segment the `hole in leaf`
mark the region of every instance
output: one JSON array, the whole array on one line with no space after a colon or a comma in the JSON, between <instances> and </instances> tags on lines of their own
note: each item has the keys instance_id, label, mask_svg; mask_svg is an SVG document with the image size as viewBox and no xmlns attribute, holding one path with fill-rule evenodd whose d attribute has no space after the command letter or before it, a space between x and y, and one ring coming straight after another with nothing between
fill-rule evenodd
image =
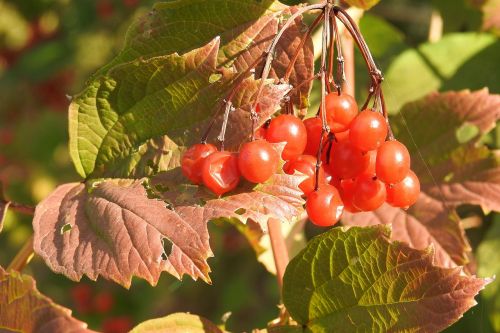
<instances>
[{"instance_id":1,"label":"hole in leaf","mask_svg":"<svg viewBox=\"0 0 500 333\"><path fill-rule=\"evenodd\" d=\"M246 209L242 208L240 208L235 211L233 212L238 215L242 215L246 213Z\"/></svg>"},{"instance_id":2,"label":"hole in leaf","mask_svg":"<svg viewBox=\"0 0 500 333\"><path fill-rule=\"evenodd\" d=\"M161 255L161 259L163 260L167 260L169 255L170 255L172 250L173 244L168 238L163 237L161 240L163 249L163 253Z\"/></svg>"},{"instance_id":3,"label":"hole in leaf","mask_svg":"<svg viewBox=\"0 0 500 333\"><path fill-rule=\"evenodd\" d=\"M215 74L211 74L209 78L209 83L213 83L217 82L222 78L222 74L218 73L213 73Z\"/></svg>"},{"instance_id":4,"label":"hole in leaf","mask_svg":"<svg viewBox=\"0 0 500 333\"><path fill-rule=\"evenodd\" d=\"M60 231L61 235L65 233L70 231L72 229L72 225L68 223L67 223L61 227Z\"/></svg>"}]
</instances>

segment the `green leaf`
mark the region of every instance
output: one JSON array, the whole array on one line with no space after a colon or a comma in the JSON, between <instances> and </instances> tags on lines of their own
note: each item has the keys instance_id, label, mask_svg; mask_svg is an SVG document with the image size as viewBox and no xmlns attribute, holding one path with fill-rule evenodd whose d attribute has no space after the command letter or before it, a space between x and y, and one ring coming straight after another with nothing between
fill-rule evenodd
<instances>
[{"instance_id":1,"label":"green leaf","mask_svg":"<svg viewBox=\"0 0 500 333\"><path fill-rule=\"evenodd\" d=\"M140 324L133 329L130 333L224 333L224 331L220 329L214 324L205 318L187 313L175 313L162 318L149 320Z\"/></svg>"},{"instance_id":2,"label":"green leaf","mask_svg":"<svg viewBox=\"0 0 500 333\"><path fill-rule=\"evenodd\" d=\"M474 297L490 280L463 276L460 268L447 269L434 266L432 248L425 251L415 250L403 243L389 242L390 232L389 227L379 226L366 228L335 228L311 240L306 248L290 262L285 273L283 292L284 303L292 318L302 325L306 325L309 332L418 332L438 332L459 319L466 310L475 305Z\"/></svg>"},{"instance_id":3,"label":"green leaf","mask_svg":"<svg viewBox=\"0 0 500 333\"><path fill-rule=\"evenodd\" d=\"M214 107L223 90L221 84L211 84L208 79L215 70L219 39L216 39L205 47L182 56L176 55L154 58L141 62L134 62L115 67L98 80L92 82L85 91L75 98L70 107L70 152L78 172L83 176L104 173L106 164L115 163L116 159L125 159L148 140L188 128L191 124L205 120L208 115L204 110Z\"/></svg>"},{"instance_id":4,"label":"green leaf","mask_svg":"<svg viewBox=\"0 0 500 333\"><path fill-rule=\"evenodd\" d=\"M483 276L500 276L500 215L496 215L492 222L490 229L482 241L477 250L478 269L478 273ZM484 300L495 331L500 331L500 280L496 279L487 289L482 292L482 295Z\"/></svg>"},{"instance_id":5,"label":"green leaf","mask_svg":"<svg viewBox=\"0 0 500 333\"><path fill-rule=\"evenodd\" d=\"M268 28L272 31L274 26L277 22L273 16L287 8L274 0L169 0L171 1L158 2L150 13L133 22L127 33L124 46L120 53L108 64L101 69L97 74L103 74L116 65L130 62L139 58L147 59L176 52L182 54L203 46L219 35L221 38L221 47L218 57L218 64L229 64L237 58L239 52L244 51L253 44L264 39L260 37Z\"/></svg>"},{"instance_id":6,"label":"green leaf","mask_svg":"<svg viewBox=\"0 0 500 333\"><path fill-rule=\"evenodd\" d=\"M206 46L181 56L177 54L124 64L112 68L106 75L92 82L84 92L75 98L70 107L70 152L78 172L85 177L111 176L116 177L140 177L153 174L144 169L144 165L153 163L156 171L164 171L176 166L183 145L188 145L197 142L216 109L223 107L220 101L228 92L230 84L234 84L233 75L225 71L225 78L211 84L210 78L216 70L216 58L219 47L219 39L217 38ZM250 77L240 85L232 101L237 110L232 113L229 123L227 148L233 148L249 137L251 131L250 110L251 103L255 98L260 82ZM282 98L290 90L288 85L279 85L267 84L260 99L261 113L259 124L264 122L268 116L275 112ZM209 139L214 140L214 134Z\"/></svg>"},{"instance_id":7,"label":"green leaf","mask_svg":"<svg viewBox=\"0 0 500 333\"><path fill-rule=\"evenodd\" d=\"M94 75L83 92L75 97L70 107L70 149L72 158L79 174L87 178L107 176L120 177L137 177L151 175L134 169L134 163L143 166L140 155L155 155L158 150L147 146L160 144L165 135L179 147L193 142L200 137L208 120L221 106L221 101L227 97L240 75L253 67L258 69L265 53L277 31L285 23L284 18L298 9L280 4L276 1L232 0L190 0L161 2L148 14L134 22L127 34L124 47L118 56ZM301 38L306 33L300 16L284 33L277 46L270 78L282 77L287 69L290 59L298 52L297 62L292 69L289 83L294 87L313 76L313 52L312 39L308 38L302 48L298 48ZM289 93L292 99L299 108L306 108L312 81ZM259 83L258 76L247 79L246 87L239 87L239 94L245 96L246 102L255 95ZM236 127L244 127L249 119L239 117ZM249 132L242 131L238 142L233 142L236 147ZM281 90L284 95L290 86L283 84Z\"/></svg>"},{"instance_id":8,"label":"green leaf","mask_svg":"<svg viewBox=\"0 0 500 333\"><path fill-rule=\"evenodd\" d=\"M437 90L442 91L468 89L481 89L487 86L491 92L496 93L500 92L500 85L496 74L498 66L497 58L500 51L500 41L493 35L482 33L457 33L445 35L438 43L427 43L420 46L416 49L407 50L397 57L386 72L384 86L389 110L393 113L397 111L405 104L423 97L428 94Z\"/></svg>"},{"instance_id":9,"label":"green leaf","mask_svg":"<svg viewBox=\"0 0 500 333\"><path fill-rule=\"evenodd\" d=\"M56 304L37 290L34 279L29 276L21 274L15 271L7 272L0 266L0 327L2 332L31 332L35 333L56 332L97 333L88 329L86 324L76 319L72 318L70 310Z\"/></svg>"},{"instance_id":10,"label":"green leaf","mask_svg":"<svg viewBox=\"0 0 500 333\"><path fill-rule=\"evenodd\" d=\"M353 6L361 8L366 10L369 9L377 4L380 0L346 0L346 4L347 3L351 6Z\"/></svg>"}]
</instances>

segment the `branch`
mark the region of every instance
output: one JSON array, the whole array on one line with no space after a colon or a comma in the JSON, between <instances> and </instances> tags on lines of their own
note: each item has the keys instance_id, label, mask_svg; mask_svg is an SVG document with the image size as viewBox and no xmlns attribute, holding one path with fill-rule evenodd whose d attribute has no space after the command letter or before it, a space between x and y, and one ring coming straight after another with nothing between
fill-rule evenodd
<instances>
[{"instance_id":1,"label":"branch","mask_svg":"<svg viewBox=\"0 0 500 333\"><path fill-rule=\"evenodd\" d=\"M276 268L276 273L279 286L281 292L283 285L283 277L287 266L289 261L289 256L285 241L282 234L281 229L281 221L277 219L271 218L268 221L268 230L275 264Z\"/></svg>"},{"instance_id":2,"label":"branch","mask_svg":"<svg viewBox=\"0 0 500 333\"><path fill-rule=\"evenodd\" d=\"M34 236L32 235L25 243L8 266L7 271L11 270L15 270L16 271L21 272L24 268L29 262L32 258L34 254L33 249L33 244Z\"/></svg>"}]
</instances>

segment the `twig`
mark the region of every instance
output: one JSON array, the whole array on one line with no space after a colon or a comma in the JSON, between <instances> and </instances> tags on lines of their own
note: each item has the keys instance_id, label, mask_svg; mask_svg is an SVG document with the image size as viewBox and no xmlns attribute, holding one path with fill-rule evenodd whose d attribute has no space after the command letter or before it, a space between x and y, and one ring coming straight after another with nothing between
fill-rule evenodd
<instances>
[{"instance_id":1,"label":"twig","mask_svg":"<svg viewBox=\"0 0 500 333\"><path fill-rule=\"evenodd\" d=\"M300 8L292 15L288 19L278 32L274 38L270 46L266 51L266 60L264 66L262 70L261 78L261 82L258 89L255 100L252 106L251 110L252 128L255 128L255 125L258 119L258 115L255 110L265 85L266 81L269 76L272 62L274 57L274 53L279 41L283 34L290 25L294 22L296 18L302 15L308 11L325 8L326 3L322 3L305 6ZM252 133L252 141L254 138L254 133Z\"/></svg>"},{"instance_id":2,"label":"twig","mask_svg":"<svg viewBox=\"0 0 500 333\"><path fill-rule=\"evenodd\" d=\"M281 221L277 219L270 218L267 223L270 240L276 269L276 273L279 286L281 292L283 285L283 277L287 266L289 261L289 256L285 241L282 234L281 229Z\"/></svg>"},{"instance_id":3,"label":"twig","mask_svg":"<svg viewBox=\"0 0 500 333\"><path fill-rule=\"evenodd\" d=\"M326 133L330 132L327 122L326 115L326 91L327 93L326 67L328 48L328 39L330 35L330 12L332 8L329 2L324 9L325 13L324 20L322 46L321 66L320 70L321 78L321 101L320 114L322 122L322 128L319 145L317 153L317 158L315 170L315 190L318 190L319 186L319 172L321 165L321 153L322 155L324 137Z\"/></svg>"},{"instance_id":4,"label":"twig","mask_svg":"<svg viewBox=\"0 0 500 333\"><path fill-rule=\"evenodd\" d=\"M8 204L9 209L16 212L28 215L33 215L35 211L35 207L30 206L14 202L9 201L5 203Z\"/></svg>"},{"instance_id":5,"label":"twig","mask_svg":"<svg viewBox=\"0 0 500 333\"><path fill-rule=\"evenodd\" d=\"M34 236L32 235L25 243L8 266L7 271L11 270L15 270L16 271L21 272L24 268L29 262L33 256L34 254L33 250L33 246Z\"/></svg>"}]
</instances>

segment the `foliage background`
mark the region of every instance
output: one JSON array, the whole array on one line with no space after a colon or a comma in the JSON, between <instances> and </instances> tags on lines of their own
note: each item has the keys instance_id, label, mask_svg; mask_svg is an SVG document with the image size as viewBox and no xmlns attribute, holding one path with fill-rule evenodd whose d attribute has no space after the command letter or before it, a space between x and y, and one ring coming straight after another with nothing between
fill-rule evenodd
<instances>
[{"instance_id":1,"label":"foliage background","mask_svg":"<svg viewBox=\"0 0 500 333\"><path fill-rule=\"evenodd\" d=\"M146 13L154 1L122 0L71 1L67 0L0 0L0 177L7 197L15 201L34 205L50 193L57 184L79 180L68 155L67 139L67 96L77 93L92 72L110 59L119 50L126 28L134 17ZM211 226L211 241L216 257L209 260L213 270L211 286L186 279L180 282L164 274L155 289L143 281L134 281L130 292L102 280L95 283L86 279L77 284L54 274L36 257L27 269L36 279L41 292L53 298L55 302L73 309L76 317L89 323L91 329L101 330L111 318L125 318L130 327L145 320L180 311L200 314L220 324L225 313L233 311L227 322L227 329L238 332L264 326L277 315L278 292L275 280L255 259L254 253L240 234L235 229ZM500 44L497 36L488 33L488 43L478 42L484 14L468 0L383 0L361 19L360 26L376 59L386 75L388 83L385 87L388 101L393 111L403 104L436 89L442 90L477 89L488 87L492 93L500 93L500 82L498 78L498 59ZM482 212L463 206L459 211L468 222L481 221L467 231L478 259L479 271L482 276L500 274L499 261L491 256L500 253L500 217L492 215L485 217ZM0 235L0 264L5 267L31 233L30 219L8 212L4 230ZM478 299L479 305L446 332L495 332L482 294ZM94 297L103 292L112 292L114 304L109 312L101 313L83 308L75 295L82 285L90 286ZM444 37L436 44L417 48L427 42L430 18L433 11L439 12L444 20ZM363 64L358 53L356 86L358 99L363 98L365 81ZM486 290L490 299L500 305L500 293L496 284ZM486 140L491 147L499 148L500 130L496 129ZM311 236L319 232L308 225L307 234ZM311 110L318 102L318 95L313 95ZM431 75L423 75L427 68ZM300 3L288 0L287 4Z\"/></svg>"}]
</instances>

